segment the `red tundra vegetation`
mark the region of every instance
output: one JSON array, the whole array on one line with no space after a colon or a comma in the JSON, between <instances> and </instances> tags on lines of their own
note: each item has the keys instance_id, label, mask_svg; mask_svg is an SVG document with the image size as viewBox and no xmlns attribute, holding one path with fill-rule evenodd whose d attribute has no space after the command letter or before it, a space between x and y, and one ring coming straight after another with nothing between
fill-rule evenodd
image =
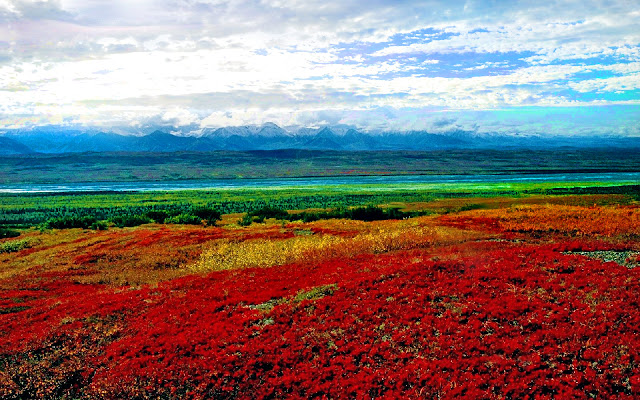
<instances>
[{"instance_id":1,"label":"red tundra vegetation","mask_svg":"<svg viewBox=\"0 0 640 400\"><path fill-rule=\"evenodd\" d=\"M348 221L254 225L250 227L171 227L149 226L92 233L79 231L25 235L32 248L0 255L3 266L0 297L0 398L16 398L395 398L640 398L640 268L636 268L640 249L640 209L633 206L584 206L535 204L495 209L479 209L405 220L367 223ZM271 252L287 253L275 266L248 262L222 264L216 254L239 245L248 261Z\"/></svg>"}]
</instances>

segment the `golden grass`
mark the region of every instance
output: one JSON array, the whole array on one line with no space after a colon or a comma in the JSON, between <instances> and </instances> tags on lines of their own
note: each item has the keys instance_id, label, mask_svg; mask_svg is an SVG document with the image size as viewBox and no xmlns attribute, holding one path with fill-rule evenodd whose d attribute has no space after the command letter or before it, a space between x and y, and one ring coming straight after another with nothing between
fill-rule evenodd
<instances>
[{"instance_id":1,"label":"golden grass","mask_svg":"<svg viewBox=\"0 0 640 400\"><path fill-rule=\"evenodd\" d=\"M329 259L351 257L361 254L382 253L397 250L403 250L433 246L437 244L447 244L476 237L478 233L464 232L454 228L426 225L434 221L429 218L417 218L404 221L389 221L368 223L357 221L337 220L325 221L321 223L299 224L300 227L314 228L320 225L324 228L339 231L359 231L351 237L328 234L320 234L301 236L280 240L258 239L249 241L237 242L226 239L215 241L207 245L201 256L199 261L190 266L193 271L200 272L270 266L304 262L316 262Z\"/></svg>"}]
</instances>

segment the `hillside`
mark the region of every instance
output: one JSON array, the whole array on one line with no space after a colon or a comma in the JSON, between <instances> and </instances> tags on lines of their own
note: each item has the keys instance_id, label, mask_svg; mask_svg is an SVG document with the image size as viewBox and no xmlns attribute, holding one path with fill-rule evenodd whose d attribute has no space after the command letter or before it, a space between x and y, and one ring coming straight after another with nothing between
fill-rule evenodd
<instances>
[{"instance_id":1,"label":"hillside","mask_svg":"<svg viewBox=\"0 0 640 400\"><path fill-rule=\"evenodd\" d=\"M303 150L183 152L107 152L0 156L0 183L55 183L121 181L165 181L170 180L256 178L284 178L318 176L371 175L416 175L546 173L580 173L635 172L640 171L640 152L633 149L559 149L537 150L520 149L514 150L452 149L427 151L349 151Z\"/></svg>"}]
</instances>

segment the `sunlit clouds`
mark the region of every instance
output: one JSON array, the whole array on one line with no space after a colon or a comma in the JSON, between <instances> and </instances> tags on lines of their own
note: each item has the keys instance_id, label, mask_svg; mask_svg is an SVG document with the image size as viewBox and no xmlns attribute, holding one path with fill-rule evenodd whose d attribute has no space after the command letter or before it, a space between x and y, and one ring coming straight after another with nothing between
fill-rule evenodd
<instances>
[{"instance_id":1,"label":"sunlit clouds","mask_svg":"<svg viewBox=\"0 0 640 400\"><path fill-rule=\"evenodd\" d=\"M363 130L466 130L483 132L554 134L590 133L638 135L640 120L640 3L629 1L490 2L486 1L210 1L50 1L0 0L0 128L16 128L50 124L100 127L105 130L154 124L172 126L186 133L217 126L274 123L284 126L350 125Z\"/></svg>"}]
</instances>

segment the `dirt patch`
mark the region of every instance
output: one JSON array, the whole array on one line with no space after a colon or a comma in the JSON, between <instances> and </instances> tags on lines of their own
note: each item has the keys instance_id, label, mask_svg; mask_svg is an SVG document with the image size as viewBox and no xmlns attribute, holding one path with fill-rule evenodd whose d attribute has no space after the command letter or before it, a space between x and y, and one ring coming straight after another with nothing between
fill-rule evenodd
<instances>
[{"instance_id":1,"label":"dirt patch","mask_svg":"<svg viewBox=\"0 0 640 400\"><path fill-rule=\"evenodd\" d=\"M576 254L599 260L606 262L615 262L623 266L630 268L634 268L640 266L640 252L634 251L624 251L604 250L599 251L591 251L569 252L564 253L567 254Z\"/></svg>"}]
</instances>

